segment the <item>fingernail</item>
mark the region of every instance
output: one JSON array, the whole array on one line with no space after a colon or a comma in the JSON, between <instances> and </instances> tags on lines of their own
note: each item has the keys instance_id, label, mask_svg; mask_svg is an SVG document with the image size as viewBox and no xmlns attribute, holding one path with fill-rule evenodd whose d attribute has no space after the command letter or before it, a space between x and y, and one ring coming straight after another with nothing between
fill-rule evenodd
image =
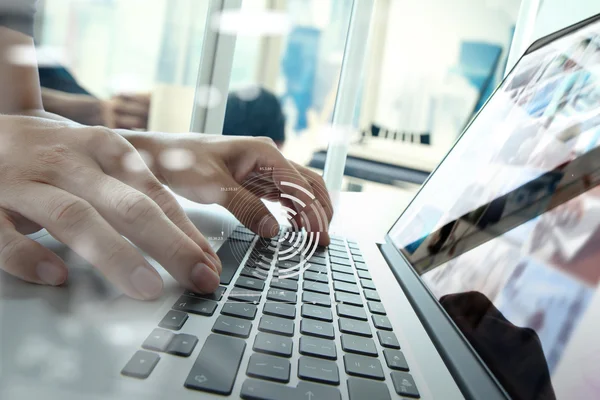
<instances>
[{"instance_id":1,"label":"fingernail","mask_svg":"<svg viewBox=\"0 0 600 400\"><path fill-rule=\"evenodd\" d=\"M163 283L159 276L144 266L139 266L130 274L130 279L133 286L146 300L157 298L162 291Z\"/></svg>"},{"instance_id":2,"label":"fingernail","mask_svg":"<svg viewBox=\"0 0 600 400\"><path fill-rule=\"evenodd\" d=\"M66 277L63 268L49 262L41 262L36 266L37 274L40 280L49 285L55 286L59 285L63 283Z\"/></svg>"},{"instance_id":3,"label":"fingernail","mask_svg":"<svg viewBox=\"0 0 600 400\"><path fill-rule=\"evenodd\" d=\"M220 275L222 271L222 265L219 259L215 257L208 253L205 253L209 259L217 269L216 273Z\"/></svg>"},{"instance_id":4,"label":"fingernail","mask_svg":"<svg viewBox=\"0 0 600 400\"><path fill-rule=\"evenodd\" d=\"M220 282L220 278L211 268L204 264L198 264L192 268L191 277L192 282L200 292L205 293L211 293L215 291L218 286Z\"/></svg>"}]
</instances>

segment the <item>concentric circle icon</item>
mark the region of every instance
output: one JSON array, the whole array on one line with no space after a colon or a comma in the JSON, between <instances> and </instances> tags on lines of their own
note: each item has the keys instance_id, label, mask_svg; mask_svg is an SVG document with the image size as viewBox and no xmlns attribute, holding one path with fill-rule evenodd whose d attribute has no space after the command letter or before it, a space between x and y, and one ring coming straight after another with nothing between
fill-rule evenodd
<instances>
[{"instance_id":1,"label":"concentric circle icon","mask_svg":"<svg viewBox=\"0 0 600 400\"><path fill-rule=\"evenodd\" d=\"M228 209L245 225L251 227L253 231L270 233L271 238L259 237L248 256L248 242L234 240L232 246L235 258L246 267L250 269L253 276L265 280L273 270L273 279L287 279L301 274L311 266L310 260L318 248L321 235L328 230L328 221L319 198L327 195L323 185L313 184L307 176L303 176L310 184L311 190L298 183L298 171L276 171L268 170L263 173L254 175L238 188L230 189L236 193L231 197ZM287 225L280 224L280 232L269 232L270 226L273 226L273 218L265 204L259 198L280 203L281 220L285 220ZM237 227L224 227L223 231L232 232Z\"/></svg>"}]
</instances>

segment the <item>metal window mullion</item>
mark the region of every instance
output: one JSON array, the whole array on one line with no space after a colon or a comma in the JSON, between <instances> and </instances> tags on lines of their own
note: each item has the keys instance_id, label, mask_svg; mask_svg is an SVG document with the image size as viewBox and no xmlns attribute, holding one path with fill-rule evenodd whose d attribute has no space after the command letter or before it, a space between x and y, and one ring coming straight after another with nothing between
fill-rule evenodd
<instances>
[{"instance_id":1,"label":"metal window mullion","mask_svg":"<svg viewBox=\"0 0 600 400\"><path fill-rule=\"evenodd\" d=\"M330 138L324 169L323 177L329 191L340 191L343 177L351 134L355 129L354 117L359 95L367 49L371 18L373 7L373 0L354 0L350 20L336 99L333 118L333 133Z\"/></svg>"},{"instance_id":2,"label":"metal window mullion","mask_svg":"<svg viewBox=\"0 0 600 400\"><path fill-rule=\"evenodd\" d=\"M236 36L221 34L212 27L213 20L226 10L241 9L241 0L212 0L209 6L197 82L195 96L198 96L199 91L204 88L209 87L221 94L218 104L208 108L198 102L195 97L192 118L190 129L191 132L218 134L222 134L227 99L235 50Z\"/></svg>"}]
</instances>

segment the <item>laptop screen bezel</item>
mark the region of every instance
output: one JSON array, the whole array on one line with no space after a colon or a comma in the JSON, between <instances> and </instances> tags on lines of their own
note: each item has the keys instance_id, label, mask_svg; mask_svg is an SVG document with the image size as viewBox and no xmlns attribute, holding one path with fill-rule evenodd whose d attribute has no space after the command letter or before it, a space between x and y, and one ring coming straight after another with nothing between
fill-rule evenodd
<instances>
[{"instance_id":1,"label":"laptop screen bezel","mask_svg":"<svg viewBox=\"0 0 600 400\"><path fill-rule=\"evenodd\" d=\"M380 249L429 334L436 347L466 398L476 399L483 395L490 395L486 398L509 398L507 393L482 359L440 304L435 296L420 277L409 261L391 239L391 233L434 174L440 169L446 159L471 126L487 106L489 101L495 96L502 85L513 73L523 57L566 35L581 29L590 24L600 21L600 13L539 39L529 46L478 112L471 120L438 165L432 172L398 218L391 227L385 237L385 242ZM481 371L486 373L489 380L482 380ZM494 385L496 391L493 396L488 392ZM458 345L457 338L462 341L463 346Z\"/></svg>"}]
</instances>

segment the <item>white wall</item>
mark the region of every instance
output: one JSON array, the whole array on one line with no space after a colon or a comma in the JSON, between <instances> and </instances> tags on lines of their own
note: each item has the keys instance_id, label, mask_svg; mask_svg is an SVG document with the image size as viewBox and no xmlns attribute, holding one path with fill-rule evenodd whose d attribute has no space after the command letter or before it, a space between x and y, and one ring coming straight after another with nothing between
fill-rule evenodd
<instances>
[{"instance_id":1,"label":"white wall","mask_svg":"<svg viewBox=\"0 0 600 400\"><path fill-rule=\"evenodd\" d=\"M412 129L419 130L427 121L428 86L433 86L444 78L451 67L457 65L461 41L470 40L485 41L499 44L505 48L509 45L511 29L516 20L520 0L419 0L388 0L391 2L384 53L380 74L379 93L374 122L393 129Z\"/></svg>"},{"instance_id":2,"label":"white wall","mask_svg":"<svg viewBox=\"0 0 600 400\"><path fill-rule=\"evenodd\" d=\"M596 0L572 0L568 1L562 0L544 0L540 7L536 22L533 41L548 34L578 22L593 15L600 13L600 1Z\"/></svg>"}]
</instances>

